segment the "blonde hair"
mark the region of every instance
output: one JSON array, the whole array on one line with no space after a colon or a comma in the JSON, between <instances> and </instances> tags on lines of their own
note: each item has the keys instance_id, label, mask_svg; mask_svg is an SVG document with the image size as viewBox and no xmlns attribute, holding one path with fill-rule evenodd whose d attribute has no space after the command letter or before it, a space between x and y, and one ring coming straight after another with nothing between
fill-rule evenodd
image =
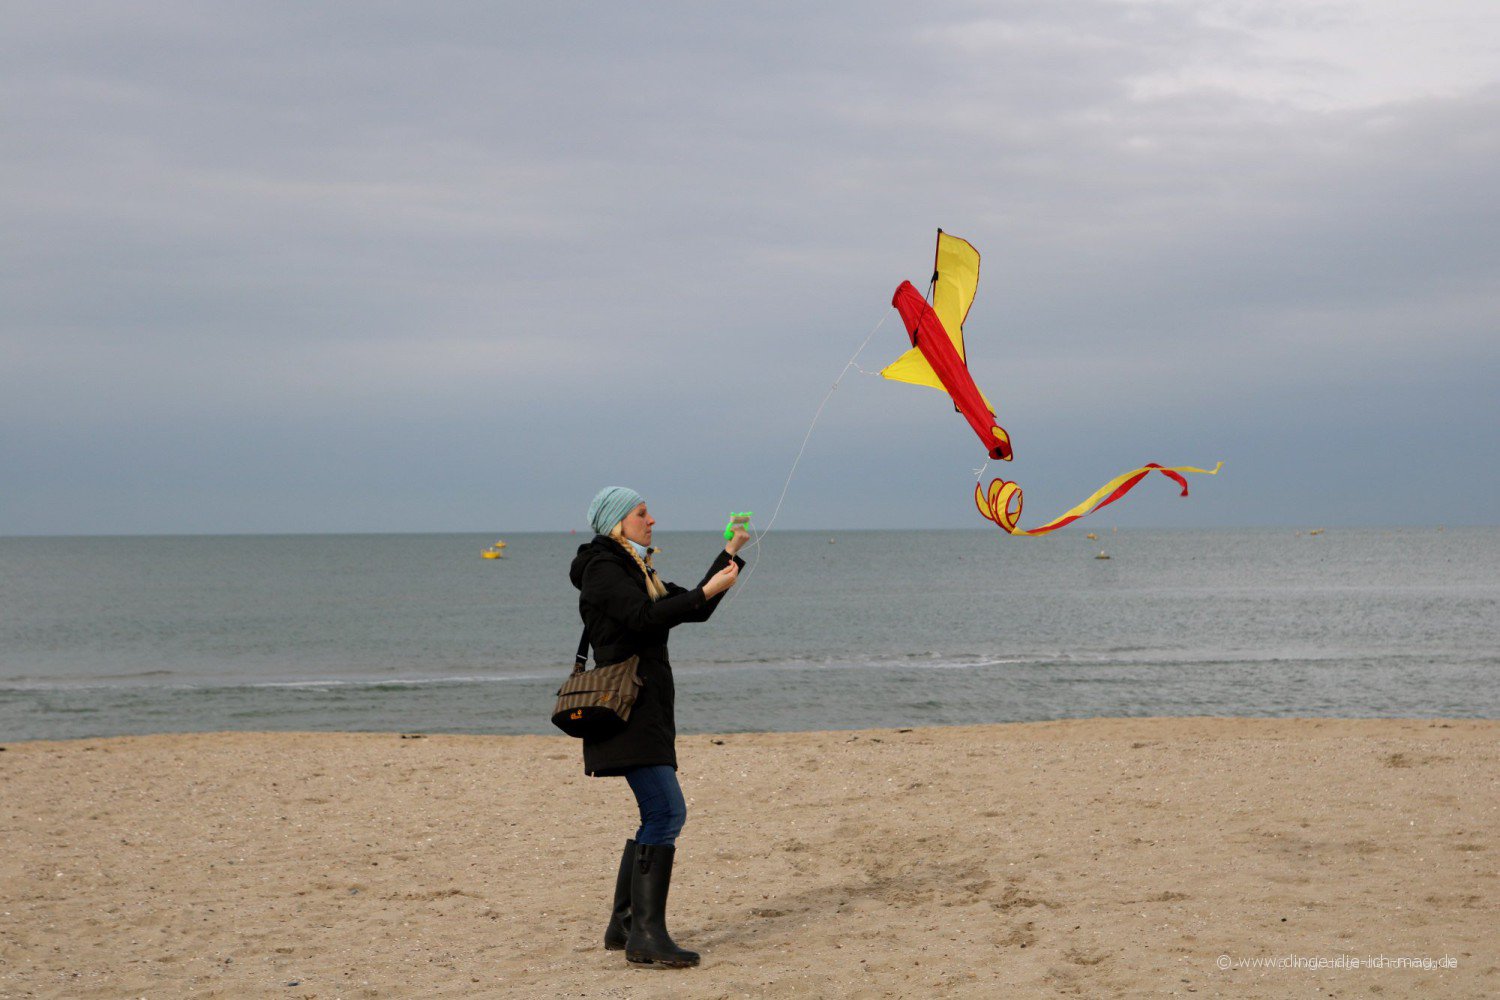
<instances>
[{"instance_id":1,"label":"blonde hair","mask_svg":"<svg viewBox=\"0 0 1500 1000\"><path fill-rule=\"evenodd\" d=\"M649 548L647 556L643 559L637 554L633 545L624 535L621 523L617 523L608 533L608 537L612 538L625 550L641 569L645 577L648 594L653 601L667 596L667 590L658 577L651 563L652 556Z\"/></svg>"}]
</instances>

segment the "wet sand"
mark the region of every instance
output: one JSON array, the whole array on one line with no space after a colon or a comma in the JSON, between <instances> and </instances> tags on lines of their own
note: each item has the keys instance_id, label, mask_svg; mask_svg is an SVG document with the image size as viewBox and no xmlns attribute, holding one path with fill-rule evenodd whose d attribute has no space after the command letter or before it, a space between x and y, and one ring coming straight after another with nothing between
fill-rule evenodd
<instances>
[{"instance_id":1,"label":"wet sand","mask_svg":"<svg viewBox=\"0 0 1500 1000\"><path fill-rule=\"evenodd\" d=\"M1500 721L1420 720L1102 719L974 727L681 737L678 750L690 817L680 843L668 921L678 942L703 952L702 967L684 972L636 968L600 946L621 845L634 831L634 803L623 780L584 777L576 743L564 737L223 733L4 744L0 757L0 997L864 997L1199 996L1490 997L1500 995Z\"/></svg>"}]
</instances>

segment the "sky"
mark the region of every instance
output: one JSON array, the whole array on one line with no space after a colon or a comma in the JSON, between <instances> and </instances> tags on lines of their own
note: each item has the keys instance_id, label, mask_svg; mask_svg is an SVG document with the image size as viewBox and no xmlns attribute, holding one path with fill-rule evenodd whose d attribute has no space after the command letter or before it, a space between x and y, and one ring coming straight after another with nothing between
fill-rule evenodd
<instances>
[{"instance_id":1,"label":"sky","mask_svg":"<svg viewBox=\"0 0 1500 1000\"><path fill-rule=\"evenodd\" d=\"M1114 475L1147 462L1225 467L1184 499L1163 479L1073 528L1500 524L1500 10L1489 0L1113 0L892 3L33 3L0 6L0 535L581 530L594 491L618 483L641 491L663 530L711 528L747 508L779 529L982 527L971 493L986 456L940 393L862 374L882 367L908 345L889 298L902 279L926 286L937 228L969 239L984 257L966 332L970 369L1012 437L1016 460L984 469L1025 489L1024 527L1059 514Z\"/></svg>"}]
</instances>

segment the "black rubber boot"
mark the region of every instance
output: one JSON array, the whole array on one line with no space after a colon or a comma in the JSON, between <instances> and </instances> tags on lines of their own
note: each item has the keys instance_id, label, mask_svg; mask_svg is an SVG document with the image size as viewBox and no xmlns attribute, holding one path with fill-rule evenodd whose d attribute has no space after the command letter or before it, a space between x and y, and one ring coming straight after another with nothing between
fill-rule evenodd
<instances>
[{"instance_id":1,"label":"black rubber boot","mask_svg":"<svg viewBox=\"0 0 1500 1000\"><path fill-rule=\"evenodd\" d=\"M636 842L632 839L626 841L620 862L617 878L612 915L604 936L604 946L606 950L623 950L626 946L630 923L631 901L631 872L635 866L636 856Z\"/></svg>"},{"instance_id":2,"label":"black rubber boot","mask_svg":"<svg viewBox=\"0 0 1500 1000\"><path fill-rule=\"evenodd\" d=\"M693 967L699 964L700 954L678 947L672 940L665 924L665 913L675 853L675 846L642 844L637 846L637 863L632 867L631 886L631 923L626 946L626 957L631 963L660 965L673 968Z\"/></svg>"}]
</instances>

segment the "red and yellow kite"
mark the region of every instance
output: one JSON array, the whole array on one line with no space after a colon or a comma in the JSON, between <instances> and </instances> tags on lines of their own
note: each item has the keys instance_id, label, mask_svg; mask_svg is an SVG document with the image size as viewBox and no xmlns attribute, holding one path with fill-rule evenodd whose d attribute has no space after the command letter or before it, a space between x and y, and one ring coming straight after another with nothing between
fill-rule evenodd
<instances>
[{"instance_id":1,"label":"red and yellow kite","mask_svg":"<svg viewBox=\"0 0 1500 1000\"><path fill-rule=\"evenodd\" d=\"M930 288L931 304L906 280L896 290L892 303L902 317L913 346L879 373L885 378L943 389L979 437L991 459L1012 460L1010 437L996 422L994 410L974 382L967 368L962 328L977 288L980 254L968 242L939 230L934 271ZM1081 503L1060 516L1034 529L1022 530L1018 525L1024 499L1018 484L995 478L986 490L975 484L975 502L981 514L1011 534L1034 536L1049 533L1119 499L1154 470L1179 483L1184 497L1189 493L1183 473L1217 474L1222 462L1213 471L1194 467L1163 467L1153 462L1114 478Z\"/></svg>"}]
</instances>

